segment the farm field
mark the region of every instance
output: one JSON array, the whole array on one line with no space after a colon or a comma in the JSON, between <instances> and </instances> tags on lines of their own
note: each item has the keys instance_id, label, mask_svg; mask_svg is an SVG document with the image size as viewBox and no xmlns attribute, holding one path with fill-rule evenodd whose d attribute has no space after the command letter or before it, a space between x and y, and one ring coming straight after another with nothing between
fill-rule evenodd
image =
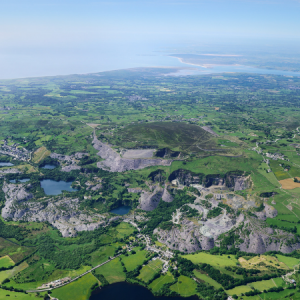
<instances>
[{"instance_id":1,"label":"farm field","mask_svg":"<svg viewBox=\"0 0 300 300\"><path fill-rule=\"evenodd\" d=\"M162 275L158 278L153 281L149 286L154 292L158 291L159 290L163 287L164 284L171 283L174 279L171 273L169 272L167 272L166 275Z\"/></svg>"},{"instance_id":2,"label":"farm field","mask_svg":"<svg viewBox=\"0 0 300 300\"><path fill-rule=\"evenodd\" d=\"M35 294L28 294L11 291L0 289L0 299L9 299L26 300L35 300L44 299L44 296L42 295L38 296Z\"/></svg>"},{"instance_id":3,"label":"farm field","mask_svg":"<svg viewBox=\"0 0 300 300\"><path fill-rule=\"evenodd\" d=\"M239 286L234 288L230 290L225 291L230 295L235 295L233 294L240 295L244 293L248 292L252 290L250 286L246 285L242 285L244 286Z\"/></svg>"},{"instance_id":4,"label":"farm field","mask_svg":"<svg viewBox=\"0 0 300 300\"><path fill-rule=\"evenodd\" d=\"M0 271L0 284L4 279L9 278L10 278L22 271L28 267L28 263L26 262L22 262L20 265L16 266L12 269L3 271Z\"/></svg>"},{"instance_id":5,"label":"farm field","mask_svg":"<svg viewBox=\"0 0 300 300\"><path fill-rule=\"evenodd\" d=\"M140 274L137 278L141 279L142 280L146 283L153 278L154 275L160 271L163 265L162 261L158 259L151 261L141 269Z\"/></svg>"},{"instance_id":6,"label":"farm field","mask_svg":"<svg viewBox=\"0 0 300 300\"><path fill-rule=\"evenodd\" d=\"M256 289L260 291L267 290L273 287L277 287L275 280L271 279L270 280L266 280L255 282L254 282L250 284L249 285Z\"/></svg>"},{"instance_id":7,"label":"farm field","mask_svg":"<svg viewBox=\"0 0 300 300\"><path fill-rule=\"evenodd\" d=\"M201 253L185 255L183 257L190 260L194 263L196 264L203 263L208 263L213 266L218 267L232 266L236 266L237 261L235 257L232 255L222 255L224 256L217 255L213 255L203 252L199 252ZM227 257L229 256L230 258Z\"/></svg>"},{"instance_id":8,"label":"farm field","mask_svg":"<svg viewBox=\"0 0 300 300\"><path fill-rule=\"evenodd\" d=\"M109 283L113 283L123 281L125 281L126 277L124 271L123 273L123 268L119 259L115 259L100 267L95 270L95 274L102 274Z\"/></svg>"},{"instance_id":9,"label":"farm field","mask_svg":"<svg viewBox=\"0 0 300 300\"><path fill-rule=\"evenodd\" d=\"M139 250L135 248L136 254L131 255L127 256L122 256L122 260L127 270L130 271L134 270L137 266L142 265L146 258L147 251L143 250L136 251Z\"/></svg>"},{"instance_id":10,"label":"farm field","mask_svg":"<svg viewBox=\"0 0 300 300\"><path fill-rule=\"evenodd\" d=\"M217 282L216 281L205 274L203 274L196 270L194 270L194 273L197 278L211 285L217 289L222 288L222 285Z\"/></svg>"},{"instance_id":11,"label":"farm field","mask_svg":"<svg viewBox=\"0 0 300 300\"><path fill-rule=\"evenodd\" d=\"M277 254L276 256L280 262L284 263L285 264L290 268L293 268L294 266L299 264L300 262L300 260L292 257L289 257Z\"/></svg>"},{"instance_id":12,"label":"farm field","mask_svg":"<svg viewBox=\"0 0 300 300\"><path fill-rule=\"evenodd\" d=\"M15 263L14 262L9 256L2 256L4 257L0 257L0 268L7 268L13 266L14 266Z\"/></svg>"},{"instance_id":13,"label":"farm field","mask_svg":"<svg viewBox=\"0 0 300 300\"><path fill-rule=\"evenodd\" d=\"M294 178L287 178L289 179L280 180L279 182L281 185L283 189L287 190L291 190L297 188L299 188L300 187L300 183L296 182L294 182ZM300 176L299 178L297 177L298 180L300 180Z\"/></svg>"},{"instance_id":14,"label":"farm field","mask_svg":"<svg viewBox=\"0 0 300 300\"><path fill-rule=\"evenodd\" d=\"M87 300L91 292L91 288L94 284L98 284L98 280L90 273L73 282L67 285L57 289L52 290L52 297L56 297L60 300L67 300L71 299L78 300Z\"/></svg>"},{"instance_id":15,"label":"farm field","mask_svg":"<svg viewBox=\"0 0 300 300\"><path fill-rule=\"evenodd\" d=\"M170 287L171 290L176 292L182 296L183 297L188 297L196 294L196 287L197 285L195 281L188 277L184 276L181 275L178 279L178 282Z\"/></svg>"}]
</instances>

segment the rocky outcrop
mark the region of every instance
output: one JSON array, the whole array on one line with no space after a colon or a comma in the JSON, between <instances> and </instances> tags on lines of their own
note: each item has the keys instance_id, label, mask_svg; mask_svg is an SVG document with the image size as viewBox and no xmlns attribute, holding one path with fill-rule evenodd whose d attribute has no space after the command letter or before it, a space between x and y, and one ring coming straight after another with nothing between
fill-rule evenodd
<instances>
[{"instance_id":1,"label":"rocky outcrop","mask_svg":"<svg viewBox=\"0 0 300 300\"><path fill-rule=\"evenodd\" d=\"M276 209L273 207L265 203L263 211L259 212L254 212L254 213L258 218L262 220L266 220L268 218L274 218L276 217L278 213Z\"/></svg>"},{"instance_id":2,"label":"rocky outcrop","mask_svg":"<svg viewBox=\"0 0 300 300\"><path fill-rule=\"evenodd\" d=\"M93 147L100 152L96 154L105 160L97 163L97 167L106 170L113 172L121 172L129 170L135 170L157 165L170 166L172 161L171 160L155 159L137 159L121 158L121 156L108 145L103 143L97 139L94 134Z\"/></svg>"},{"instance_id":3,"label":"rocky outcrop","mask_svg":"<svg viewBox=\"0 0 300 300\"><path fill-rule=\"evenodd\" d=\"M266 226L266 223L260 220L251 217L247 217L247 219L232 233L235 237L235 247L238 247L241 251L260 254L264 253L267 251L280 251L284 253L289 253L294 250L299 249L300 245L300 240L298 237L291 233L277 229L273 229Z\"/></svg>"},{"instance_id":4,"label":"rocky outcrop","mask_svg":"<svg viewBox=\"0 0 300 300\"><path fill-rule=\"evenodd\" d=\"M173 171L168 178L171 183L173 180L177 180L178 183L182 185L188 186L192 184L202 184L202 180L204 176L204 174L197 174L187 170L183 169L180 169Z\"/></svg>"},{"instance_id":5,"label":"rocky outcrop","mask_svg":"<svg viewBox=\"0 0 300 300\"><path fill-rule=\"evenodd\" d=\"M3 190L5 194L6 202L1 214L4 219L11 219L15 221L39 221L43 222L47 221L58 229L64 237L75 236L78 231L93 230L98 227L107 223L104 216L97 214L87 214L79 210L79 199L64 198L64 197L58 199L56 198L45 199L44 201L35 201L32 194L28 193L25 188L29 185L23 184L9 184L5 182L3 185Z\"/></svg>"},{"instance_id":6,"label":"rocky outcrop","mask_svg":"<svg viewBox=\"0 0 300 300\"><path fill-rule=\"evenodd\" d=\"M166 186L165 185L162 196L162 200L165 202L172 202L173 200L173 198L168 191Z\"/></svg>"},{"instance_id":7,"label":"rocky outcrop","mask_svg":"<svg viewBox=\"0 0 300 300\"><path fill-rule=\"evenodd\" d=\"M158 205L163 195L163 190L160 186L156 186L154 190L155 191L149 192L143 191L140 198L140 203L139 208L145 211L151 211L155 209Z\"/></svg>"},{"instance_id":8,"label":"rocky outcrop","mask_svg":"<svg viewBox=\"0 0 300 300\"><path fill-rule=\"evenodd\" d=\"M12 168L8 169L0 170L0 178L4 177L6 174L15 174L20 173L22 172L18 169L15 168Z\"/></svg>"},{"instance_id":9,"label":"rocky outcrop","mask_svg":"<svg viewBox=\"0 0 300 300\"><path fill-rule=\"evenodd\" d=\"M142 188L128 188L128 190L127 188L128 192L133 193L141 193L143 191Z\"/></svg>"},{"instance_id":10,"label":"rocky outcrop","mask_svg":"<svg viewBox=\"0 0 300 300\"><path fill-rule=\"evenodd\" d=\"M73 155L64 155L55 153L51 153L50 157L53 159L57 159L62 167L61 171L62 170L64 172L69 172L73 170L77 170L81 169L81 167L77 165L77 161L76 161L90 154L86 153L78 152Z\"/></svg>"},{"instance_id":11,"label":"rocky outcrop","mask_svg":"<svg viewBox=\"0 0 300 300\"><path fill-rule=\"evenodd\" d=\"M213 186L221 186L229 188L235 191L239 190L243 190L251 187L252 182L250 176L238 175L244 172L228 172L225 176L218 174L211 174L205 175L201 173L194 173L188 170L179 169L172 172L169 177L169 181L171 182L175 179L179 184L187 186L194 184L202 185L206 188Z\"/></svg>"}]
</instances>

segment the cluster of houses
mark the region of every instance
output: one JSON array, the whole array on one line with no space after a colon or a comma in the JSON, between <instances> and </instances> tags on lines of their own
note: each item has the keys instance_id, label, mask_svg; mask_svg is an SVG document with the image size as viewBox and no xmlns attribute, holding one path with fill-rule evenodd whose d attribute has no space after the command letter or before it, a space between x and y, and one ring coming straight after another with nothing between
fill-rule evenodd
<instances>
[{"instance_id":1,"label":"cluster of houses","mask_svg":"<svg viewBox=\"0 0 300 300\"><path fill-rule=\"evenodd\" d=\"M41 285L43 286L38 287L38 289L44 289L56 287L64 284L65 283L66 283L71 280L71 277L66 277L61 279L60 279Z\"/></svg>"},{"instance_id":2,"label":"cluster of houses","mask_svg":"<svg viewBox=\"0 0 300 300\"><path fill-rule=\"evenodd\" d=\"M12 156L18 159L18 160L27 161L30 159L30 154L31 154L27 149L22 147L18 147L18 144L14 143L13 145L8 145L6 140L4 140L4 144L2 145L0 145L0 154L2 154Z\"/></svg>"}]
</instances>

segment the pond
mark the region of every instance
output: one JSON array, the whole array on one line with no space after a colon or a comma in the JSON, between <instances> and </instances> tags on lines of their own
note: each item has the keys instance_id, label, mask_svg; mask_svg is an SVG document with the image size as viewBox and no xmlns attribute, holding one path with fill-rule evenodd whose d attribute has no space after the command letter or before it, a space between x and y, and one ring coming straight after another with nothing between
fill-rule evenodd
<instances>
[{"instance_id":1,"label":"pond","mask_svg":"<svg viewBox=\"0 0 300 300\"><path fill-rule=\"evenodd\" d=\"M12 166L15 165L9 162L0 162L0 167Z\"/></svg>"},{"instance_id":2,"label":"pond","mask_svg":"<svg viewBox=\"0 0 300 300\"><path fill-rule=\"evenodd\" d=\"M112 284L100 289L98 289L93 292L89 300L147 300L199 300L199 298L195 296L190 297L186 298L180 297L165 297L167 296L156 297L146 288L142 286L137 285L129 284L125 282L121 282L119 283Z\"/></svg>"},{"instance_id":3,"label":"pond","mask_svg":"<svg viewBox=\"0 0 300 300\"><path fill-rule=\"evenodd\" d=\"M26 179L22 179L16 180L17 179L9 180L11 183L15 183L19 182L23 183L28 181L31 179L27 178Z\"/></svg>"},{"instance_id":4,"label":"pond","mask_svg":"<svg viewBox=\"0 0 300 300\"><path fill-rule=\"evenodd\" d=\"M46 164L41 168L44 169L52 169L56 168L56 166L51 164Z\"/></svg>"},{"instance_id":5,"label":"pond","mask_svg":"<svg viewBox=\"0 0 300 300\"><path fill-rule=\"evenodd\" d=\"M40 181L41 185L42 189L43 188L46 195L57 195L61 194L64 189L64 191L73 192L78 190L72 188L71 185L73 182L74 181L69 182L63 181L57 181L49 179L45 179Z\"/></svg>"},{"instance_id":6,"label":"pond","mask_svg":"<svg viewBox=\"0 0 300 300\"><path fill-rule=\"evenodd\" d=\"M113 209L109 212L120 215L124 215L128 213L131 209L131 207L129 206L120 206L120 207Z\"/></svg>"}]
</instances>

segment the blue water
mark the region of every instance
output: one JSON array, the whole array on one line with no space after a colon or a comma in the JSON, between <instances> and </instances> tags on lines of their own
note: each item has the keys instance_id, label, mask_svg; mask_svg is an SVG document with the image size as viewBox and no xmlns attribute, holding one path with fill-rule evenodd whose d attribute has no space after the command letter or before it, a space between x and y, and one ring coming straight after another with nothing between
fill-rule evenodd
<instances>
[{"instance_id":1,"label":"blue water","mask_svg":"<svg viewBox=\"0 0 300 300\"><path fill-rule=\"evenodd\" d=\"M128 213L131 209L131 207L129 206L123 206L119 207L110 211L112 213L120 215L124 215Z\"/></svg>"},{"instance_id":2,"label":"blue water","mask_svg":"<svg viewBox=\"0 0 300 300\"><path fill-rule=\"evenodd\" d=\"M72 182L60 181L56 181L49 179L45 179L40 182L41 183L41 187L43 188L46 195L57 195L61 194L64 189L64 191L73 192L78 190L72 188L71 186Z\"/></svg>"},{"instance_id":3,"label":"blue water","mask_svg":"<svg viewBox=\"0 0 300 300\"><path fill-rule=\"evenodd\" d=\"M15 164L4 162L0 162L0 167L12 166Z\"/></svg>"},{"instance_id":4,"label":"blue water","mask_svg":"<svg viewBox=\"0 0 300 300\"><path fill-rule=\"evenodd\" d=\"M240 73L263 74L282 75L287 76L300 76L300 72L295 72L276 70L270 69L272 70L252 67L244 65L222 65L218 66L218 65L211 67L213 68L208 68L202 67L180 62L181 66L189 67L191 69L183 69L173 73L167 74L169 75L176 76L199 75L211 74L218 73ZM174 59L178 59L176 58L174 57Z\"/></svg>"},{"instance_id":5,"label":"blue water","mask_svg":"<svg viewBox=\"0 0 300 300\"><path fill-rule=\"evenodd\" d=\"M171 297L163 296L155 297L151 292L151 291L144 287L139 285L135 285L124 282L118 282L120 283L115 283L107 286L103 288L95 290L92 294L89 300L142 300L140 299L147 300L199 300L198 296L193 296L184 298L179 296L175 297Z\"/></svg>"},{"instance_id":6,"label":"blue water","mask_svg":"<svg viewBox=\"0 0 300 300\"><path fill-rule=\"evenodd\" d=\"M19 179L18 182L25 183L23 182L27 182L31 179L26 178L28 179ZM14 178L13 180L8 180L12 183L16 183L17 182Z\"/></svg>"},{"instance_id":7,"label":"blue water","mask_svg":"<svg viewBox=\"0 0 300 300\"><path fill-rule=\"evenodd\" d=\"M55 165L47 164L41 168L44 169L53 169L57 167Z\"/></svg>"}]
</instances>

